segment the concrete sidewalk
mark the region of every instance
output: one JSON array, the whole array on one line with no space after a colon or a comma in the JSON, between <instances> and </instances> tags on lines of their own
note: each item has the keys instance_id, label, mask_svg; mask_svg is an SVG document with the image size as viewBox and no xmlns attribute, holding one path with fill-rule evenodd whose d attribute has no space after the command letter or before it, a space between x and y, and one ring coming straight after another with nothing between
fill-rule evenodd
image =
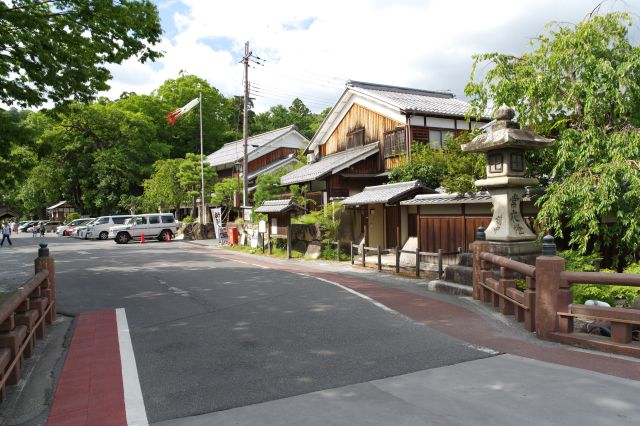
<instances>
[{"instance_id":1,"label":"concrete sidewalk","mask_svg":"<svg viewBox=\"0 0 640 426\"><path fill-rule=\"evenodd\" d=\"M363 383L298 396L214 413L157 423L163 426L248 425L308 425L312 426L343 425L359 426L370 425L532 425L640 425L639 382L542 362L510 355L501 355L494 357Z\"/></svg>"}]
</instances>

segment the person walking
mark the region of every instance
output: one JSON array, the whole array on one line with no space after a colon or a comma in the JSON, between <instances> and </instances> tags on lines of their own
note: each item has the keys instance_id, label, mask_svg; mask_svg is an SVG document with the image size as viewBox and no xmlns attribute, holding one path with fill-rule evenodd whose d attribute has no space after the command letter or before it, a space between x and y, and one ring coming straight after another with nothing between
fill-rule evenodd
<instances>
[{"instance_id":1,"label":"person walking","mask_svg":"<svg viewBox=\"0 0 640 426\"><path fill-rule=\"evenodd\" d=\"M31 228L32 234L32 238L35 238L38 233L39 230L38 225L36 222Z\"/></svg>"},{"instance_id":2,"label":"person walking","mask_svg":"<svg viewBox=\"0 0 640 426\"><path fill-rule=\"evenodd\" d=\"M46 229L45 224L46 226L45 222L41 222L39 226L41 238L45 236Z\"/></svg>"},{"instance_id":3,"label":"person walking","mask_svg":"<svg viewBox=\"0 0 640 426\"><path fill-rule=\"evenodd\" d=\"M0 247L3 246L5 239L7 240L10 246L12 246L12 243L10 238L11 232L11 227L5 221L2 226L1 230L2 234L2 239L0 242Z\"/></svg>"}]
</instances>

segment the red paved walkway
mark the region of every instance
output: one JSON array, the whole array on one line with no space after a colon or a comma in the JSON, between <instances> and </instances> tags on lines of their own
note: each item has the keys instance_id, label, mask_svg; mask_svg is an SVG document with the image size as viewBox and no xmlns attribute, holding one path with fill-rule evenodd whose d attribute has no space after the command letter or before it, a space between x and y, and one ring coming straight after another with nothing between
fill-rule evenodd
<instances>
[{"instance_id":1,"label":"red paved walkway","mask_svg":"<svg viewBox=\"0 0 640 426\"><path fill-rule=\"evenodd\" d=\"M126 425L126 419L117 327L115 311L86 313L79 316L72 340L53 402L52 408L47 422L47 426L76 425Z\"/></svg>"}]
</instances>

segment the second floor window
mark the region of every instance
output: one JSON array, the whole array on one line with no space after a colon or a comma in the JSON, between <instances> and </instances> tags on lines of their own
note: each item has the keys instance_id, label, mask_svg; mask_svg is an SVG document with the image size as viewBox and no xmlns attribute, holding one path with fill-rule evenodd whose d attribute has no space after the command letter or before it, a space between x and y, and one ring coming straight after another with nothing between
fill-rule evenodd
<instances>
[{"instance_id":1,"label":"second floor window","mask_svg":"<svg viewBox=\"0 0 640 426\"><path fill-rule=\"evenodd\" d=\"M384 134L384 158L388 158L398 156L405 153L406 149L405 128L401 128Z\"/></svg>"},{"instance_id":2,"label":"second floor window","mask_svg":"<svg viewBox=\"0 0 640 426\"><path fill-rule=\"evenodd\" d=\"M356 129L351 132L347 134L347 149L365 145L364 144L364 128L358 128L360 129Z\"/></svg>"}]
</instances>

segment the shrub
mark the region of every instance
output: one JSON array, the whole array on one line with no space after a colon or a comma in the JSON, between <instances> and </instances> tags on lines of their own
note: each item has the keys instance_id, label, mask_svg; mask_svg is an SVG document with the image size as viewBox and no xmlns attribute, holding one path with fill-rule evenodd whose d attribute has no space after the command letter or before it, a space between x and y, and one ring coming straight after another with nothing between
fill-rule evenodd
<instances>
[{"instance_id":1,"label":"shrub","mask_svg":"<svg viewBox=\"0 0 640 426\"><path fill-rule=\"evenodd\" d=\"M194 218L190 216L187 216L183 218L182 222L186 224L194 222L195 219Z\"/></svg>"},{"instance_id":2,"label":"shrub","mask_svg":"<svg viewBox=\"0 0 640 426\"><path fill-rule=\"evenodd\" d=\"M71 212L73 213L70 213L66 216L65 223L68 223L72 221L73 220L81 218L80 213L76 212Z\"/></svg>"},{"instance_id":3,"label":"shrub","mask_svg":"<svg viewBox=\"0 0 640 426\"><path fill-rule=\"evenodd\" d=\"M588 300L597 300L606 302L613 306L619 306L630 307L639 296L640 288L636 287L609 285L585 284L576 284L572 286L573 299L573 303L582 304ZM588 272L596 270L596 265L602 259L596 254L583 255L573 250L565 250L557 254L565 259L565 269L568 271L579 271ZM625 273L640 273L640 264L636 263L631 265L625 269ZM601 272L614 272L609 270L601 270Z\"/></svg>"}]
</instances>

